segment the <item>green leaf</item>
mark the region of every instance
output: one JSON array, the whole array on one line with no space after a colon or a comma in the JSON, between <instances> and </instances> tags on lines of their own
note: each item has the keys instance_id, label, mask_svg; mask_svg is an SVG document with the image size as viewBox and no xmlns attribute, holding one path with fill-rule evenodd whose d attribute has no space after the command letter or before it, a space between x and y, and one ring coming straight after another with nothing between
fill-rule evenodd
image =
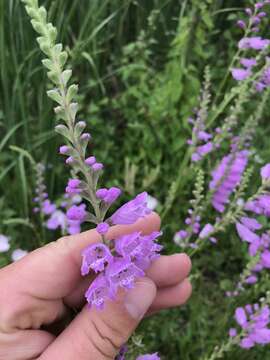
<instances>
[{"instance_id":1,"label":"green leaf","mask_svg":"<svg viewBox=\"0 0 270 360\"><path fill-rule=\"evenodd\" d=\"M52 99L52 100L56 102L60 105L63 105L63 100L57 89L53 89L55 90L51 90L47 91L47 93L48 97Z\"/></svg>"}]
</instances>

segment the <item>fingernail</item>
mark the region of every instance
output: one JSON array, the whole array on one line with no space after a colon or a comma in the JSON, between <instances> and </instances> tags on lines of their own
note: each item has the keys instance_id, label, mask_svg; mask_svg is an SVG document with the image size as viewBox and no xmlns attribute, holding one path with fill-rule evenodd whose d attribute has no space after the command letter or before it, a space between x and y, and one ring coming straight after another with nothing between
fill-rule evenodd
<instances>
[{"instance_id":1,"label":"fingernail","mask_svg":"<svg viewBox=\"0 0 270 360\"><path fill-rule=\"evenodd\" d=\"M149 280L144 280L137 283L134 288L128 291L124 300L124 304L128 312L133 319L139 320L143 317L151 305L155 297L156 293L156 288L153 282Z\"/></svg>"}]
</instances>

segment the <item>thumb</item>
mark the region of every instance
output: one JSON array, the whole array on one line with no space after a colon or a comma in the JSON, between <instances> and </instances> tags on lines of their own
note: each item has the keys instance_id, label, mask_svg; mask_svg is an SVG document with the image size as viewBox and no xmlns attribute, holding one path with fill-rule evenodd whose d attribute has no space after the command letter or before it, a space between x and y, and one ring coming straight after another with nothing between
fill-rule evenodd
<instances>
[{"instance_id":1,"label":"thumb","mask_svg":"<svg viewBox=\"0 0 270 360\"><path fill-rule=\"evenodd\" d=\"M111 360L115 358L120 348L129 338L151 305L156 295L156 285L148 278L142 278L136 283L135 287L127 292L121 289L116 301L108 301L103 310L98 310L94 308L90 309L86 306L82 311L63 332L46 350L40 358L40 360L48 360L60 358L67 360Z\"/></svg>"}]
</instances>

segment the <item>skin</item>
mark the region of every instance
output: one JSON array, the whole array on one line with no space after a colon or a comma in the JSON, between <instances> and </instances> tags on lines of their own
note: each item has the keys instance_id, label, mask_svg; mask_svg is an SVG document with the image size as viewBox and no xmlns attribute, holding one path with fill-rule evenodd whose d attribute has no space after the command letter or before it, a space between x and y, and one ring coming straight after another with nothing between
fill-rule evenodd
<instances>
[{"instance_id":1,"label":"skin","mask_svg":"<svg viewBox=\"0 0 270 360\"><path fill-rule=\"evenodd\" d=\"M99 311L94 308L89 309L85 304L84 294L93 276L82 278L80 274L81 258L81 252L86 246L101 240L99 235L94 229L80 234L62 238L34 251L22 259L0 270L0 360L53 360L57 359L74 360L113 360L119 349L130 337L144 316L150 315L163 309L183 305L191 295L191 284L187 278L191 268L191 262L186 254L176 254L169 256L162 256L153 262L145 277L138 280L134 288L127 292L123 290L119 291L116 301L107 301L104 310ZM118 226L112 227L107 236L108 240L135 231L142 231L145 235L160 228L160 220L158 216L154 213L132 225ZM72 309L76 309L78 315L71 317Z\"/></svg>"}]
</instances>

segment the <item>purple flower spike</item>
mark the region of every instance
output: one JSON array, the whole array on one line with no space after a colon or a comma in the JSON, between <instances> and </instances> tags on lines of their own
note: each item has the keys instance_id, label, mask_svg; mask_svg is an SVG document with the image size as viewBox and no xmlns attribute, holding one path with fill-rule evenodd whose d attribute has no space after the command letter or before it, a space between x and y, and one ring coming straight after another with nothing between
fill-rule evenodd
<instances>
[{"instance_id":1,"label":"purple flower spike","mask_svg":"<svg viewBox=\"0 0 270 360\"><path fill-rule=\"evenodd\" d=\"M85 204L82 204L78 206L74 205L69 208L67 212L67 218L70 220L84 221L84 220L86 216Z\"/></svg>"},{"instance_id":2,"label":"purple flower spike","mask_svg":"<svg viewBox=\"0 0 270 360\"><path fill-rule=\"evenodd\" d=\"M105 277L105 276L100 274L92 283L88 289L85 295L86 299L90 306L95 306L99 309L103 309L104 307L105 300L108 299L114 300L115 296L115 294L108 281Z\"/></svg>"},{"instance_id":3,"label":"purple flower spike","mask_svg":"<svg viewBox=\"0 0 270 360\"><path fill-rule=\"evenodd\" d=\"M148 193L144 192L138 195L132 200L128 202L121 207L112 215L110 219L113 224L131 224L135 223L138 219L147 215L151 213L151 210L147 207L147 203Z\"/></svg>"},{"instance_id":4,"label":"purple flower spike","mask_svg":"<svg viewBox=\"0 0 270 360\"><path fill-rule=\"evenodd\" d=\"M96 172L97 171L99 171L103 169L104 165L101 163L96 163L91 166L92 170Z\"/></svg>"},{"instance_id":5,"label":"purple flower spike","mask_svg":"<svg viewBox=\"0 0 270 360\"><path fill-rule=\"evenodd\" d=\"M96 228L97 232L102 235L106 234L107 233L109 229L109 225L105 222L101 222L103 223L98 224Z\"/></svg>"},{"instance_id":6,"label":"purple flower spike","mask_svg":"<svg viewBox=\"0 0 270 360\"><path fill-rule=\"evenodd\" d=\"M107 264L111 263L113 259L113 257L108 247L104 244L100 243L96 243L96 244L91 245L85 249L82 253L83 261L82 260L81 274L84 276L88 274L90 270L91 269L95 271L96 273L104 270L106 265Z\"/></svg>"},{"instance_id":7,"label":"purple flower spike","mask_svg":"<svg viewBox=\"0 0 270 360\"><path fill-rule=\"evenodd\" d=\"M261 170L261 175L263 182L269 182L270 180L270 164L266 164Z\"/></svg>"},{"instance_id":8,"label":"purple flower spike","mask_svg":"<svg viewBox=\"0 0 270 360\"><path fill-rule=\"evenodd\" d=\"M85 163L90 166L91 166L96 163L96 160L95 156L92 156L88 157L85 161Z\"/></svg>"},{"instance_id":9,"label":"purple flower spike","mask_svg":"<svg viewBox=\"0 0 270 360\"><path fill-rule=\"evenodd\" d=\"M66 154L67 154L68 150L69 152L69 147L65 145L61 146L60 145L59 152L59 153L63 155Z\"/></svg>"},{"instance_id":10,"label":"purple flower spike","mask_svg":"<svg viewBox=\"0 0 270 360\"><path fill-rule=\"evenodd\" d=\"M134 283L136 278L138 277L142 277L144 276L144 272L128 259L119 259L121 260L116 260L107 267L106 272L106 276L110 283L112 287L116 290L119 286L128 289L130 289L134 287Z\"/></svg>"}]
</instances>

